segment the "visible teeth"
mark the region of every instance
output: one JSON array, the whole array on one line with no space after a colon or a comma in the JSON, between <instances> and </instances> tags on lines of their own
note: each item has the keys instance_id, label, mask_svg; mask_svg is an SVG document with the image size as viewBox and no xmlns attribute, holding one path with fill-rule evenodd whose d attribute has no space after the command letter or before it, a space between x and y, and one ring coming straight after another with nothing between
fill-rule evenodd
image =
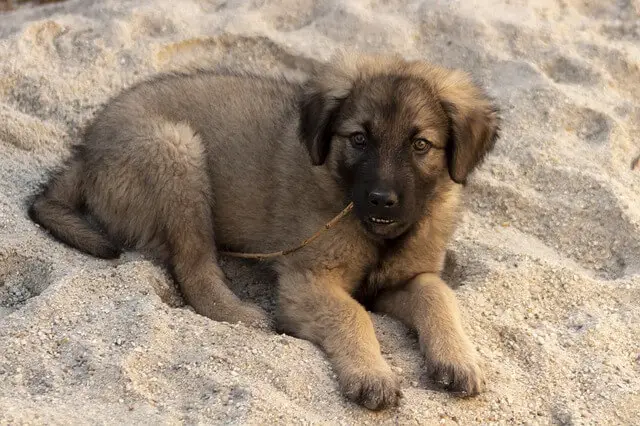
<instances>
[{"instance_id":1,"label":"visible teeth","mask_svg":"<svg viewBox=\"0 0 640 426\"><path fill-rule=\"evenodd\" d=\"M378 218L372 217L370 218L371 222L382 224L389 224L394 222L393 220Z\"/></svg>"}]
</instances>

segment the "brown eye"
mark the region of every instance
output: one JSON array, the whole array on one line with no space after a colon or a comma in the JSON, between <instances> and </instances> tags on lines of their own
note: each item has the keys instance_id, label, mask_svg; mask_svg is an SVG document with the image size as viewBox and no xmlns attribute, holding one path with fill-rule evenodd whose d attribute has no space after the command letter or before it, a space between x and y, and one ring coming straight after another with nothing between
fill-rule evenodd
<instances>
[{"instance_id":1,"label":"brown eye","mask_svg":"<svg viewBox=\"0 0 640 426\"><path fill-rule=\"evenodd\" d=\"M420 153L424 153L428 152L432 145L428 140L422 139L417 139L413 141L413 146L414 150Z\"/></svg>"},{"instance_id":2,"label":"brown eye","mask_svg":"<svg viewBox=\"0 0 640 426\"><path fill-rule=\"evenodd\" d=\"M367 139L365 135L362 133L355 133L350 136L350 140L353 146L361 149L365 147L367 143Z\"/></svg>"}]
</instances>

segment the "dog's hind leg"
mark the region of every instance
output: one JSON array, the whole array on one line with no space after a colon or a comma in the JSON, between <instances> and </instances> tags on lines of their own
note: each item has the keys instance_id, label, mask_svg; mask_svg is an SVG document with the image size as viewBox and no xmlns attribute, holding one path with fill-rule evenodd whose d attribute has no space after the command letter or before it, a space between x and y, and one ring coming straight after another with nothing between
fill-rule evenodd
<instances>
[{"instance_id":1,"label":"dog's hind leg","mask_svg":"<svg viewBox=\"0 0 640 426\"><path fill-rule=\"evenodd\" d=\"M213 194L207 170L206 157L201 139L189 125L158 119L140 120L137 127L133 124L121 125L115 133L107 126L101 129L99 122L90 136L94 145L110 147L99 159L93 175L87 179L93 182L91 190L87 192L87 205L110 233L141 250L155 252L168 262L186 300L198 313L215 320L265 327L269 325L266 314L256 306L241 301L227 286L225 276L217 262L212 213Z\"/></svg>"}]
</instances>

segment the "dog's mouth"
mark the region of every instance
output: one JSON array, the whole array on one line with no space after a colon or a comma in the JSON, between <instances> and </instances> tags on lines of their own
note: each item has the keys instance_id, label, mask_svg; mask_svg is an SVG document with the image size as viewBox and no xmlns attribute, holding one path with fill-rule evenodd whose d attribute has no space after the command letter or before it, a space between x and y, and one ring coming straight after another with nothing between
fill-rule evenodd
<instances>
[{"instance_id":1,"label":"dog's mouth","mask_svg":"<svg viewBox=\"0 0 640 426\"><path fill-rule=\"evenodd\" d=\"M368 235L376 239L395 239L406 231L408 224L403 216L401 211L388 212L375 209L368 209L366 205L363 206L362 203L354 202L354 209L360 223Z\"/></svg>"},{"instance_id":2,"label":"dog's mouth","mask_svg":"<svg viewBox=\"0 0 640 426\"><path fill-rule=\"evenodd\" d=\"M391 225L395 223L396 223L396 221L392 219L380 218L382 217L369 216L368 218L367 216L367 221L373 224L378 225Z\"/></svg>"},{"instance_id":3,"label":"dog's mouth","mask_svg":"<svg viewBox=\"0 0 640 426\"><path fill-rule=\"evenodd\" d=\"M405 226L399 221L394 219L376 216L367 216L363 222L367 231L376 237L386 239L392 239L397 237L404 232Z\"/></svg>"}]
</instances>

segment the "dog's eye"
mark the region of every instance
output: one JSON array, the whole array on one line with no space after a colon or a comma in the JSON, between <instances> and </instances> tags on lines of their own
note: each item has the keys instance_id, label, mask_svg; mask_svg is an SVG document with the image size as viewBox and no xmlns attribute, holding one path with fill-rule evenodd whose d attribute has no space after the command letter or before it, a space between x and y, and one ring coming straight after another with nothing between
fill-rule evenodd
<instances>
[{"instance_id":1,"label":"dog's eye","mask_svg":"<svg viewBox=\"0 0 640 426\"><path fill-rule=\"evenodd\" d=\"M413 146L414 150L420 153L424 153L428 152L432 145L428 140L422 139L417 139L413 141Z\"/></svg>"},{"instance_id":2,"label":"dog's eye","mask_svg":"<svg viewBox=\"0 0 640 426\"><path fill-rule=\"evenodd\" d=\"M355 133L350 136L350 140L353 146L361 149L365 147L367 143L367 139L365 135L362 133Z\"/></svg>"}]
</instances>

